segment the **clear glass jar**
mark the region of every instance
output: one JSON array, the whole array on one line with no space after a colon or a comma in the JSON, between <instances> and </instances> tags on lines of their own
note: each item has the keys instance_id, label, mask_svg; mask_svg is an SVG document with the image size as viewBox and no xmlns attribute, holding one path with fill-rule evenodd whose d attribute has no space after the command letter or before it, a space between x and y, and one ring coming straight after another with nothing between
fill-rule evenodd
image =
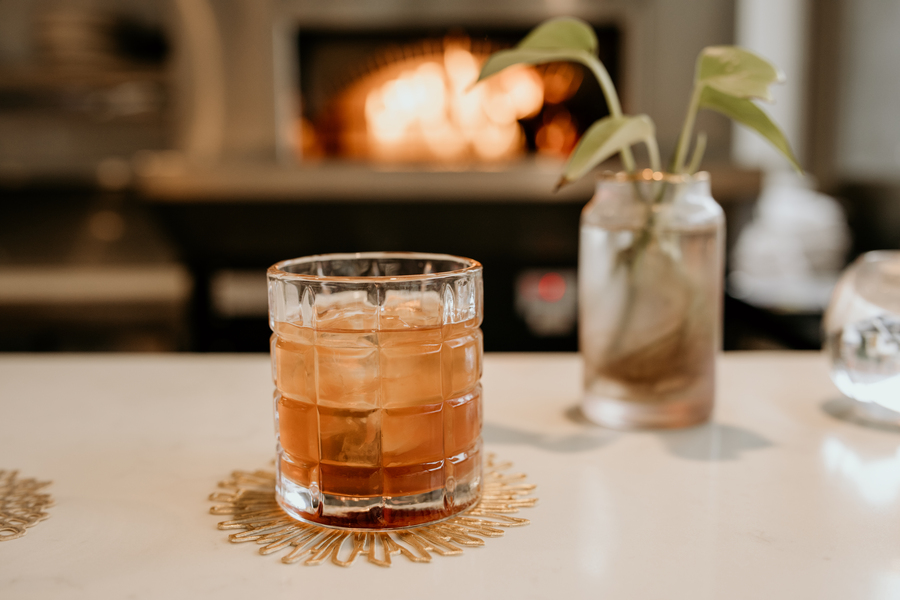
<instances>
[{"instance_id":1,"label":"clear glass jar","mask_svg":"<svg viewBox=\"0 0 900 600\"><path fill-rule=\"evenodd\" d=\"M720 344L723 288L724 216L721 208L710 195L708 175L682 176L646 171L634 174L605 174L598 182L595 195L581 213L579 265L579 341L584 364L583 413L593 422L616 429L684 427L708 420L713 406L715 382L715 357Z\"/></svg>"}]
</instances>

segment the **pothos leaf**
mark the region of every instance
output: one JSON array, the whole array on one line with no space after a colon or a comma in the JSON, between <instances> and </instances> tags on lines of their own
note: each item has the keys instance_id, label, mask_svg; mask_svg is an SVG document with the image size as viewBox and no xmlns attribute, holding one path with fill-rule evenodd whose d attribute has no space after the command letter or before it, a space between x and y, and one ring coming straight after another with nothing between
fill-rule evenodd
<instances>
[{"instance_id":1,"label":"pothos leaf","mask_svg":"<svg viewBox=\"0 0 900 600\"><path fill-rule=\"evenodd\" d=\"M584 21L572 18L556 18L541 24L533 30L513 49L500 51L491 55L483 65L475 84L511 66L519 64L533 65L554 62L577 62L588 68L597 79L612 115L621 117L622 113L620 102L613 82L606 69L597 56L598 42L592 27ZM634 161L629 148L625 147L622 153L623 162L628 170L634 169ZM651 152L658 154L654 138ZM565 175L559 185L568 181Z\"/></svg>"},{"instance_id":2,"label":"pothos leaf","mask_svg":"<svg viewBox=\"0 0 900 600\"><path fill-rule=\"evenodd\" d=\"M557 185L559 187L580 178L595 166L620 151L628 148L635 143L642 142L655 145L655 130L652 120L645 115L615 117L609 116L597 121L587 130L570 156L564 168L562 177Z\"/></svg>"},{"instance_id":3,"label":"pothos leaf","mask_svg":"<svg viewBox=\"0 0 900 600\"><path fill-rule=\"evenodd\" d=\"M756 98L772 102L772 97L769 88L771 84L783 81L784 76L774 65L756 54L745 49L733 46L712 46L704 49L699 55L696 70L696 85L700 86L704 85L724 93L740 98Z\"/></svg>"},{"instance_id":4,"label":"pothos leaf","mask_svg":"<svg viewBox=\"0 0 900 600\"><path fill-rule=\"evenodd\" d=\"M526 64L531 65L562 61L571 61L583 64L594 72L606 71L596 56L598 45L597 37L590 25L579 19L564 17L549 20L536 27L512 49L499 51L491 55L482 67L478 82L510 66L517 64Z\"/></svg>"},{"instance_id":5,"label":"pothos leaf","mask_svg":"<svg viewBox=\"0 0 900 600\"><path fill-rule=\"evenodd\" d=\"M581 50L596 55L598 46L598 40L592 27L587 23L579 19L568 17L562 17L549 20L539 25L517 44L516 48Z\"/></svg>"},{"instance_id":6,"label":"pothos leaf","mask_svg":"<svg viewBox=\"0 0 900 600\"><path fill-rule=\"evenodd\" d=\"M788 159L791 164L798 172L802 172L802 168L794 155L786 138L780 129L765 112L748 99L738 98L708 86L703 91L700 98L699 107L716 111L754 130L765 138Z\"/></svg>"},{"instance_id":7,"label":"pothos leaf","mask_svg":"<svg viewBox=\"0 0 900 600\"><path fill-rule=\"evenodd\" d=\"M594 55L584 50L557 48L515 48L507 50L501 50L491 55L483 65L476 83L508 67L518 64L536 65L550 62L571 61L583 64L596 73L598 69L603 69L602 64Z\"/></svg>"}]
</instances>

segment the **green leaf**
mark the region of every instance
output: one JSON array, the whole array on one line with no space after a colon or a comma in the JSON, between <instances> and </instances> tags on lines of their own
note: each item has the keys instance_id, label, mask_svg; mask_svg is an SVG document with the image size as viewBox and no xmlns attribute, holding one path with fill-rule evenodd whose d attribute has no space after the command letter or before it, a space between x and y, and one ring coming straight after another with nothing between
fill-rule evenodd
<instances>
[{"instance_id":1,"label":"green leaf","mask_svg":"<svg viewBox=\"0 0 900 600\"><path fill-rule=\"evenodd\" d=\"M597 165L615 154L639 142L643 142L655 145L655 130L652 120L646 115L632 116L606 117L595 122L584 134L570 156L564 168L562 177L557 185L557 188L580 178Z\"/></svg>"},{"instance_id":2,"label":"green leaf","mask_svg":"<svg viewBox=\"0 0 900 600\"><path fill-rule=\"evenodd\" d=\"M571 61L581 63L596 73L606 70L597 57L598 42L593 29L586 22L573 18L564 17L549 20L536 27L512 49L499 51L491 55L482 68L478 82L510 66L517 64L535 65L551 62Z\"/></svg>"},{"instance_id":3,"label":"green leaf","mask_svg":"<svg viewBox=\"0 0 900 600\"><path fill-rule=\"evenodd\" d=\"M733 46L712 46L704 49L698 58L696 73L696 84L708 86L720 92L740 98L757 98L771 102L773 100L769 88L771 84L783 81L784 76L774 65L761 57L745 49Z\"/></svg>"},{"instance_id":4,"label":"green leaf","mask_svg":"<svg viewBox=\"0 0 900 600\"><path fill-rule=\"evenodd\" d=\"M536 27L517 44L516 48L581 50L596 55L598 47L598 40L592 27L587 23L579 19L568 17L561 17L548 20Z\"/></svg>"},{"instance_id":5,"label":"green leaf","mask_svg":"<svg viewBox=\"0 0 900 600\"><path fill-rule=\"evenodd\" d=\"M513 49L500 51L491 55L483 65L478 78L473 85L513 65L534 65L552 62L574 62L582 64L590 70L597 79L607 103L611 116L622 117L621 105L611 77L597 56L598 42L592 27L588 23L574 18L562 17L551 19L541 24L533 30ZM629 147L622 150L623 162L627 170L634 170L634 160ZM651 154L657 151L654 139ZM563 177L559 185L565 183L567 177Z\"/></svg>"},{"instance_id":6,"label":"green leaf","mask_svg":"<svg viewBox=\"0 0 900 600\"><path fill-rule=\"evenodd\" d=\"M608 105L610 112L613 116L622 115L621 106L613 82L601 61L594 55L584 50L579 50L556 48L516 48L499 51L491 55L483 65L478 78L472 86L506 68L518 64L532 65L553 62L570 61L582 64L588 68L597 79ZM626 164L630 160L626 156Z\"/></svg>"},{"instance_id":7,"label":"green leaf","mask_svg":"<svg viewBox=\"0 0 900 600\"><path fill-rule=\"evenodd\" d=\"M507 50L501 50L491 55L483 65L476 83L508 67L518 64L532 65L553 62L568 61L579 62L596 72L597 67L603 69L602 65L596 57L586 51L567 49L514 48Z\"/></svg>"},{"instance_id":8,"label":"green leaf","mask_svg":"<svg viewBox=\"0 0 900 600\"><path fill-rule=\"evenodd\" d=\"M700 98L699 107L716 111L754 130L765 138L777 149L783 154L797 171L802 173L802 168L794 155L784 134L765 112L748 99L738 98L715 89L707 87L703 91Z\"/></svg>"}]
</instances>

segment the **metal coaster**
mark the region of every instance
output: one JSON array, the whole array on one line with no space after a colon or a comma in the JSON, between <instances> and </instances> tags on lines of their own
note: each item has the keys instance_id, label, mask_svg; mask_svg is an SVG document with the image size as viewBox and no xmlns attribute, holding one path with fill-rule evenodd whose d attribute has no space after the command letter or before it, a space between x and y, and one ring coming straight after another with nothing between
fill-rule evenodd
<instances>
[{"instance_id":1,"label":"metal coaster","mask_svg":"<svg viewBox=\"0 0 900 600\"><path fill-rule=\"evenodd\" d=\"M51 516L43 509L53 506L54 502L49 494L36 492L52 482L40 482L34 479L19 479L17 470L0 470L0 541L7 541L19 538L25 535L26 529Z\"/></svg>"},{"instance_id":2,"label":"metal coaster","mask_svg":"<svg viewBox=\"0 0 900 600\"><path fill-rule=\"evenodd\" d=\"M243 530L228 536L232 543L255 542L261 546L259 553L265 555L287 550L281 561L287 564L302 562L307 565L318 565L329 559L338 566L349 567L361 554L374 565L391 567L393 555L399 554L414 562L431 562L433 553L443 556L461 555L465 547L484 546L484 538L501 537L505 528L528 525L530 520L511 516L522 508L534 506L538 499L528 496L536 486L525 482L526 475L502 473L512 467L511 463L496 463L493 455L488 455L484 467L484 483L482 499L471 509L441 522L397 531L349 531L313 525L297 521L286 514L277 503L275 497L275 473L268 471L235 471L228 480L220 482L218 486L234 492L214 492L208 500L220 503L209 510L214 515L233 515L233 519L217 524L220 530Z\"/></svg>"}]
</instances>

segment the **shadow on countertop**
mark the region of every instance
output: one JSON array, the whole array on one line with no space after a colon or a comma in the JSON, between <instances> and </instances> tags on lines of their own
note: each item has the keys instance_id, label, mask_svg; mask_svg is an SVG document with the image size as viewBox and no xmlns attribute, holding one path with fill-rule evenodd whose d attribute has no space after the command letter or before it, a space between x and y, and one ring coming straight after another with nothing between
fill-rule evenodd
<instances>
[{"instance_id":1,"label":"shadow on countertop","mask_svg":"<svg viewBox=\"0 0 900 600\"><path fill-rule=\"evenodd\" d=\"M669 454L683 459L695 461L732 461L740 459L745 452L763 449L773 446L772 442L757 433L741 427L719 423L708 423L690 428L678 430L625 432L608 429L595 425L585 418L576 404L565 411L566 418L584 427L584 432L562 436L523 431L493 423L485 423L483 427L483 437L486 442L496 444L522 444L556 453L578 453L591 451L607 445L624 436L649 433L659 438Z\"/></svg>"},{"instance_id":2,"label":"shadow on countertop","mask_svg":"<svg viewBox=\"0 0 900 600\"><path fill-rule=\"evenodd\" d=\"M662 441L670 454L684 459L696 461L732 461L740 459L745 452L763 449L773 446L772 442L753 431L737 426L713 422L709 422L689 429L661 431L656 434Z\"/></svg>"},{"instance_id":3,"label":"shadow on countertop","mask_svg":"<svg viewBox=\"0 0 900 600\"><path fill-rule=\"evenodd\" d=\"M821 405L821 410L828 415L837 420L872 429L893 433L900 433L900 415L894 411L872 403L861 403L847 397L839 397L826 400Z\"/></svg>"},{"instance_id":4,"label":"shadow on countertop","mask_svg":"<svg viewBox=\"0 0 900 600\"><path fill-rule=\"evenodd\" d=\"M577 453L590 451L605 446L619 437L621 433L597 427L590 431L573 435L559 436L523 431L492 423L484 423L482 433L485 442L494 444L511 445L519 444L526 445L556 453Z\"/></svg>"}]
</instances>

